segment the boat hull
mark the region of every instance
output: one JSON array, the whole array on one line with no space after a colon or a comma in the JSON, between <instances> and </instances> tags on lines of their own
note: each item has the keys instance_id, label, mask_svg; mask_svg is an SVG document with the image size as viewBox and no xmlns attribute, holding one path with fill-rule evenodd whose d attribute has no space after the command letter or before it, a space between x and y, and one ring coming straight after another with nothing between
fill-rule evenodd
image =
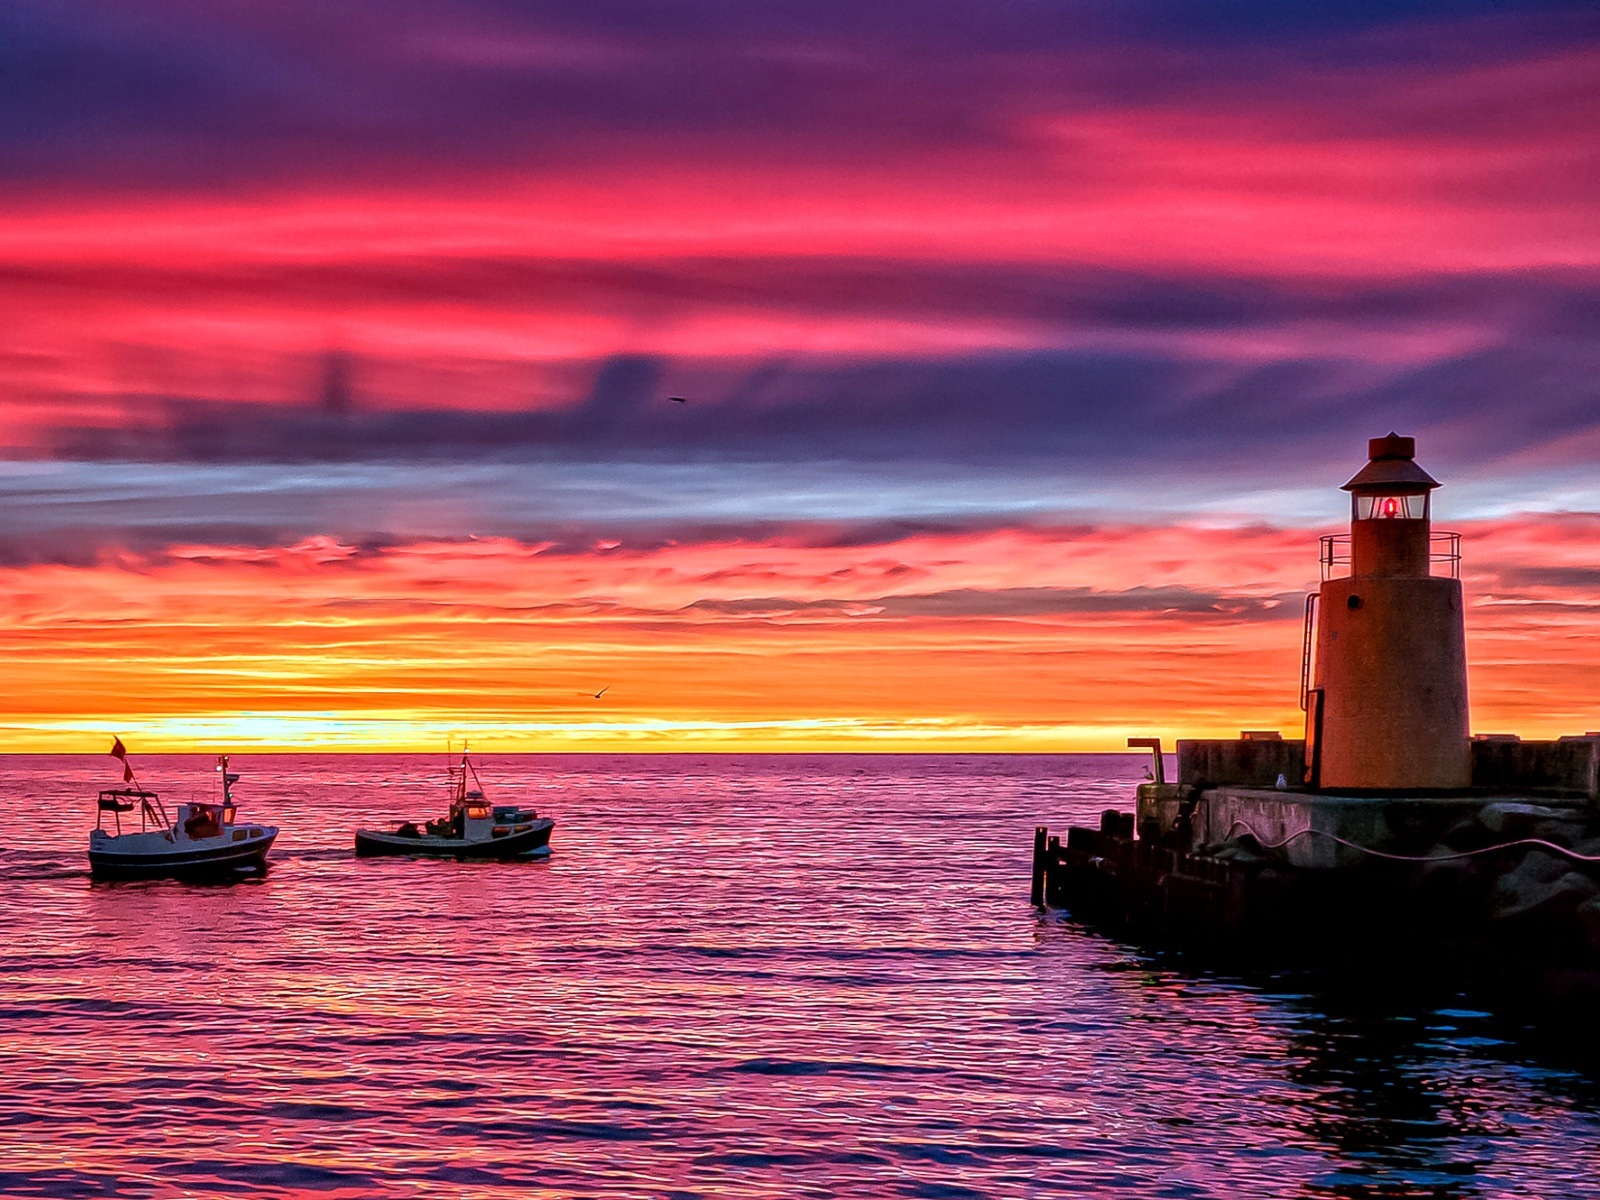
<instances>
[{"instance_id":1,"label":"boat hull","mask_svg":"<svg viewBox=\"0 0 1600 1200\"><path fill-rule=\"evenodd\" d=\"M158 852L120 850L115 848L91 848L88 853L92 876L99 878L175 878L224 877L248 870L265 870L267 857L276 835L275 831L268 835L242 842L210 846L174 846Z\"/></svg>"},{"instance_id":2,"label":"boat hull","mask_svg":"<svg viewBox=\"0 0 1600 1200\"><path fill-rule=\"evenodd\" d=\"M547 852L554 822L551 818L539 818L525 831L508 833L503 836L472 840L461 838L426 836L406 836L390 831L357 830L355 834L355 851L358 856L395 856L501 860L525 858Z\"/></svg>"}]
</instances>

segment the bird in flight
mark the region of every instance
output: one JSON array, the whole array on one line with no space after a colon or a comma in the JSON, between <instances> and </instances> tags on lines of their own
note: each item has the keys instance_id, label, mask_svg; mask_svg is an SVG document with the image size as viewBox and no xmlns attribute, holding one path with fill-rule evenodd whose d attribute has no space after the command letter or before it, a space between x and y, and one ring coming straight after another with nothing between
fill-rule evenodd
<instances>
[{"instance_id":1,"label":"bird in flight","mask_svg":"<svg viewBox=\"0 0 1600 1200\"><path fill-rule=\"evenodd\" d=\"M610 685L606 685L599 691L593 694L593 698L598 699L602 697L609 688Z\"/></svg>"},{"instance_id":2,"label":"bird in flight","mask_svg":"<svg viewBox=\"0 0 1600 1200\"><path fill-rule=\"evenodd\" d=\"M669 401L681 404L687 404L687 398L675 396L669 397Z\"/></svg>"}]
</instances>

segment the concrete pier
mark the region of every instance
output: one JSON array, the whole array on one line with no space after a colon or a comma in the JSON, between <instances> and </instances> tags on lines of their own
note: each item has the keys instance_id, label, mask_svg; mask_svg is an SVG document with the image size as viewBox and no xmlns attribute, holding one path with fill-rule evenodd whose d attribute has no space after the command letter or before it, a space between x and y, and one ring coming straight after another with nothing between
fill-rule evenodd
<instances>
[{"instance_id":1,"label":"concrete pier","mask_svg":"<svg viewBox=\"0 0 1600 1200\"><path fill-rule=\"evenodd\" d=\"M1096 828L1071 827L1062 838L1041 827L1035 836L1034 901L1142 942L1183 946L1250 963L1374 963L1386 969L1424 970L1496 993L1497 1002L1581 1024L1600 1006L1600 795L1594 795L1591 770L1600 760L1600 738L1588 736L1535 744L1502 740L1473 742L1474 776L1483 786L1447 793L1357 795L1260 785L1270 773L1274 783L1301 751L1297 741L1180 742L1178 780L1138 786L1132 812L1107 811Z\"/></svg>"},{"instance_id":2,"label":"concrete pier","mask_svg":"<svg viewBox=\"0 0 1600 1200\"><path fill-rule=\"evenodd\" d=\"M1298 868L1323 869L1359 866L1378 854L1427 856L1453 832L1479 820L1486 810L1519 815L1512 821L1556 837L1580 837L1594 814L1588 801L1524 795L1403 797L1318 794L1227 786L1198 792L1189 808L1187 829L1180 826L1185 806L1182 787L1157 788L1147 785L1138 789L1136 826L1144 839L1192 854L1247 837L1281 855L1282 860Z\"/></svg>"}]
</instances>

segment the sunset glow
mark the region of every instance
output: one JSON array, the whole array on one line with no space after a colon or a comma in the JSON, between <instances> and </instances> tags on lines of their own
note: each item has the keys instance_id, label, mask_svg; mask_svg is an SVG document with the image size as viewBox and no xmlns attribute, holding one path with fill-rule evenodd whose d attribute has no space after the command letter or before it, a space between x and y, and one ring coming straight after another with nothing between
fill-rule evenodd
<instances>
[{"instance_id":1,"label":"sunset glow","mask_svg":"<svg viewBox=\"0 0 1600 1200\"><path fill-rule=\"evenodd\" d=\"M788 749L1110 749L1151 728L1225 736L1242 727L1297 728L1296 674L1309 539L1280 530L1094 527L912 536L867 547L832 547L799 531L765 540L569 551L502 540L414 543L366 551L324 537L277 549L187 546L85 566L30 564L0 574L8 600L1 642L13 682L0 721L18 743L64 750L89 729L133 735L151 749L180 749L204 737L264 748L386 747L468 735L487 748ZM1583 564L1600 520L1568 518L1467 527L1476 724L1552 735L1584 725L1600 699L1592 616L1600 597Z\"/></svg>"}]
</instances>

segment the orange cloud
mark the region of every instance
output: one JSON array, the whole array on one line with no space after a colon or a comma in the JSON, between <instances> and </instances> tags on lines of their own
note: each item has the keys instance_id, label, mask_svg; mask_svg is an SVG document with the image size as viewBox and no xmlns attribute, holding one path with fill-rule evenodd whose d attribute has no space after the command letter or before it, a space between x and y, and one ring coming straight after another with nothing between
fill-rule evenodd
<instances>
[{"instance_id":1,"label":"orange cloud","mask_svg":"<svg viewBox=\"0 0 1600 1200\"><path fill-rule=\"evenodd\" d=\"M1314 542L1306 532L1271 529L1088 527L918 536L864 549L737 541L572 554L501 540L414 544L367 552L322 538L270 550L193 546L86 567L32 566L0 572L0 646L12 684L0 706L8 749L82 749L97 731L134 732L148 748L203 749L211 741L299 748L432 747L447 733L473 732L488 749L1117 749L1128 734L1229 735L1244 727L1298 728L1299 596L1314 583ZM1600 590L1592 576L1536 573L1580 569L1600 518L1531 518L1466 529L1475 728L1550 734L1600 726L1600 654L1590 636Z\"/></svg>"}]
</instances>

